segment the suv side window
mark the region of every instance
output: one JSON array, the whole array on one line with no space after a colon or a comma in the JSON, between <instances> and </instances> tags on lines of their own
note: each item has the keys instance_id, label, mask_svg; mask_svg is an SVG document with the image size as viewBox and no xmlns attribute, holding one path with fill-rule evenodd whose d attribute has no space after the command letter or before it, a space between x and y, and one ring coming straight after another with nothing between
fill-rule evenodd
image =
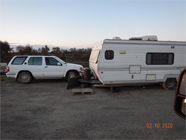
<instances>
[{"instance_id":1,"label":"suv side window","mask_svg":"<svg viewBox=\"0 0 186 140\"><path fill-rule=\"evenodd\" d=\"M15 65L22 65L26 59L28 57L17 57L13 60L12 64Z\"/></svg>"},{"instance_id":2,"label":"suv side window","mask_svg":"<svg viewBox=\"0 0 186 140\"><path fill-rule=\"evenodd\" d=\"M58 65L56 64L60 62L55 59L56 58L50 57L45 57L46 65L55 65L53 66L57 65L56 66Z\"/></svg>"},{"instance_id":3,"label":"suv side window","mask_svg":"<svg viewBox=\"0 0 186 140\"><path fill-rule=\"evenodd\" d=\"M30 57L29 62L28 60L28 65L42 65L42 57Z\"/></svg>"}]
</instances>

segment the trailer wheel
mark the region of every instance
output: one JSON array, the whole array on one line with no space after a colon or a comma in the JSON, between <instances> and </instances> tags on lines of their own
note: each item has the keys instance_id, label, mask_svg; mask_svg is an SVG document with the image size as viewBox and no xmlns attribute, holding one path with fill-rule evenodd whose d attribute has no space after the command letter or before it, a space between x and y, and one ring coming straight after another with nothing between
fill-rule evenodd
<instances>
[{"instance_id":1,"label":"trailer wheel","mask_svg":"<svg viewBox=\"0 0 186 140\"><path fill-rule=\"evenodd\" d=\"M170 78L166 79L166 80L162 85L163 88L166 89L171 89L175 87L176 85L176 79L174 78Z\"/></svg>"}]
</instances>

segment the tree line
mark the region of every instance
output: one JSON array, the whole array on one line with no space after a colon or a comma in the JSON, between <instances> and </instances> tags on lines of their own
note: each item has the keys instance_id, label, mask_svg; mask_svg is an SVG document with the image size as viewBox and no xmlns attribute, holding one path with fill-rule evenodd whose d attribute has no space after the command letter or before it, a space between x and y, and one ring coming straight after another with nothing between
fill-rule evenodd
<instances>
[{"instance_id":1,"label":"tree line","mask_svg":"<svg viewBox=\"0 0 186 140\"><path fill-rule=\"evenodd\" d=\"M10 47L9 43L5 41L5 42L0 41L0 51L1 57L0 62L9 62L12 57L16 55L54 55L60 58L65 61L69 61L69 63L72 59L72 61L76 60L83 61L88 61L90 56L91 50L90 48L84 48L78 49L76 48L64 49L57 47L53 47L50 51L50 48L46 45L43 47L36 49L35 50L32 46L28 45L25 46L21 45L15 47L15 51L14 49Z\"/></svg>"}]
</instances>

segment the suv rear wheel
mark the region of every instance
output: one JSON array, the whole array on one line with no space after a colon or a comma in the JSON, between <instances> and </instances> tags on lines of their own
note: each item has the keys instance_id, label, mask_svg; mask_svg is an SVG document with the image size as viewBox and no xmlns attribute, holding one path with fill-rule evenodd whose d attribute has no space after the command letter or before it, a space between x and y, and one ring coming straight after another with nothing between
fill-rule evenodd
<instances>
[{"instance_id":1,"label":"suv rear wheel","mask_svg":"<svg viewBox=\"0 0 186 140\"><path fill-rule=\"evenodd\" d=\"M26 84L30 83L32 79L32 75L28 72L21 72L18 77L18 81L21 83Z\"/></svg>"}]
</instances>

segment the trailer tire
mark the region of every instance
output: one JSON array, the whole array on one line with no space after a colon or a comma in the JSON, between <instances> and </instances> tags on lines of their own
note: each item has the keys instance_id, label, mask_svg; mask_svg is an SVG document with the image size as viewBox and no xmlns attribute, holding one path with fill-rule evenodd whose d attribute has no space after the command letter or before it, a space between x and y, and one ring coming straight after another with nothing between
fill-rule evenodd
<instances>
[{"instance_id":1,"label":"trailer tire","mask_svg":"<svg viewBox=\"0 0 186 140\"><path fill-rule=\"evenodd\" d=\"M170 78L166 79L166 80L163 84L162 82L162 87L167 90L170 89L174 88L175 87L177 82L175 78Z\"/></svg>"}]
</instances>

